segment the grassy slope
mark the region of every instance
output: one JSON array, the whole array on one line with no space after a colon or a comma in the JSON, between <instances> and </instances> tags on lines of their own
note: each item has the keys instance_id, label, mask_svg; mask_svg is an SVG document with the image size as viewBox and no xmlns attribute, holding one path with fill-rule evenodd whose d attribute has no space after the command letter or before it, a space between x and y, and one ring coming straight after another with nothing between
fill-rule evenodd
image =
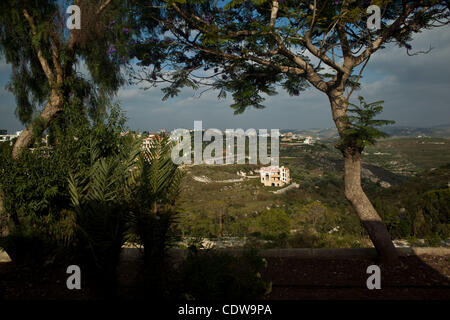
<instances>
[{"instance_id":1,"label":"grassy slope","mask_svg":"<svg viewBox=\"0 0 450 320\"><path fill-rule=\"evenodd\" d=\"M330 214L338 216L337 222L345 215L355 216L345 198L343 192L342 162L341 155L333 147L333 142L329 141L320 145L304 146L282 144L280 150L280 164L288 166L291 170L291 175L294 181L300 184L300 188L281 195L276 195L270 192L278 188L263 187L258 178L231 183L204 183L193 180L192 176L205 176L214 181L242 178L237 175L237 171L250 171L260 167L253 165L197 166L186 167L187 174L184 180L180 206L184 212L181 216L181 223L187 235L199 225L204 225L207 233L214 235L218 233L218 218L220 213L224 214L224 230L226 235L241 236L255 230L253 226L260 212L268 208L282 208L290 215L294 229L304 207L314 201L320 201L326 207ZM373 198L378 195L395 195L400 199L402 192L407 192L411 186L407 184L409 180L385 170L397 171L397 173L411 175L423 170L428 170L450 162L450 140L425 138L403 138L401 139L390 139L381 141L375 146L368 148L363 160L369 169L382 179L403 185L385 190L375 183L365 181L365 188ZM422 184L424 189L431 188L435 185L431 182ZM429 179L436 180L432 172ZM382 153L375 156L376 151ZM354 219L351 224L357 224Z\"/></svg>"}]
</instances>

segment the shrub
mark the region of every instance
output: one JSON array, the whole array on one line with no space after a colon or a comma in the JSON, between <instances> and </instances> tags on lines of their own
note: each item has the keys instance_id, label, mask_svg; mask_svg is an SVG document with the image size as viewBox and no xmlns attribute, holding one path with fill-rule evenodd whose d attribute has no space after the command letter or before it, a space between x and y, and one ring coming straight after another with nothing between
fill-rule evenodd
<instances>
[{"instance_id":1,"label":"shrub","mask_svg":"<svg viewBox=\"0 0 450 320\"><path fill-rule=\"evenodd\" d=\"M261 233L263 237L271 239L275 239L280 237L283 237L282 234L289 235L291 226L290 218L284 210L278 209L273 209L271 210L266 210L262 211L260 215L257 219L257 227Z\"/></svg>"},{"instance_id":2,"label":"shrub","mask_svg":"<svg viewBox=\"0 0 450 320\"><path fill-rule=\"evenodd\" d=\"M434 234L426 238L427 241L429 245L433 247L437 247L441 245L441 238L438 234Z\"/></svg>"},{"instance_id":3,"label":"shrub","mask_svg":"<svg viewBox=\"0 0 450 320\"><path fill-rule=\"evenodd\" d=\"M54 242L45 235L38 231L29 228L25 229L21 228L15 228L8 235L0 240L0 247L4 249L15 263L19 265L31 265L38 267L49 261L50 258L56 255L57 249Z\"/></svg>"},{"instance_id":4,"label":"shrub","mask_svg":"<svg viewBox=\"0 0 450 320\"><path fill-rule=\"evenodd\" d=\"M74 214L70 210L70 196L68 188L67 178L70 170L84 174L90 165L90 138L94 137L101 142L101 156L107 156L117 151L122 145L126 145L124 139L119 139L119 134L122 130L123 120L118 106L112 108L109 113L105 112L95 120L93 124L87 118L85 107L68 105L51 125L48 132L53 143L50 148L38 147L33 150L26 150L21 153L19 158L14 161L11 157L11 148L2 147L2 151L0 155L0 187L3 198L4 210L0 213L12 236L5 240L9 249L17 251L11 255L17 257L23 256L36 257L43 261L51 259L53 255L46 257L52 250L43 250L47 247L57 247L59 252L67 251L74 234L75 219ZM45 246L31 248L21 244L31 237L37 243L45 243ZM29 263L35 265L38 261L32 262L27 259ZM30 251L20 253L17 250ZM17 246L12 243L18 241ZM41 252L37 251L42 248Z\"/></svg>"},{"instance_id":5,"label":"shrub","mask_svg":"<svg viewBox=\"0 0 450 320\"><path fill-rule=\"evenodd\" d=\"M442 189L430 191L424 194L422 198L422 202L423 212L425 219L426 223L431 226L431 232L435 235L444 238L450 236L450 189L448 188L446 189Z\"/></svg>"},{"instance_id":6,"label":"shrub","mask_svg":"<svg viewBox=\"0 0 450 320\"><path fill-rule=\"evenodd\" d=\"M68 193L66 187L66 180L67 174L60 159L53 154L47 154L41 150L23 152L17 160L13 161L10 155L3 154L3 159L0 160L0 188L2 192L4 210L0 213L3 223L8 226L9 234L2 242L4 248L16 263L25 263L37 266L46 261L51 260L56 253L55 248L59 246L64 246L64 237L62 233L65 217L62 211L69 208Z\"/></svg>"}]
</instances>

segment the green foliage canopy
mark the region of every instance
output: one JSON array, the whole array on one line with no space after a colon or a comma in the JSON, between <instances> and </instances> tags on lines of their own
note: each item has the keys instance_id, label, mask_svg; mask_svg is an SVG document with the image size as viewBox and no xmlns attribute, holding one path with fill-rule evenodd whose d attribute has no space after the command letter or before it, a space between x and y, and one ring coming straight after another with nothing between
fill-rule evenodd
<instances>
[{"instance_id":1,"label":"green foliage canopy","mask_svg":"<svg viewBox=\"0 0 450 320\"><path fill-rule=\"evenodd\" d=\"M123 25L128 13L122 0L109 1L91 0L67 1L24 1L6 0L0 2L0 55L12 68L12 75L7 87L16 97L16 113L22 124L30 124L48 99L52 90L60 90L63 94L66 103L72 99L79 99L93 110L98 106L99 99L105 96L111 97L124 82L118 55L108 54L108 49L115 44L127 41L123 32L118 32L116 28ZM76 4L81 7L81 30L70 30L66 28L66 20L69 16L66 12L67 5ZM87 73L83 74L78 67L83 64L87 65ZM114 25L109 24L115 19L121 22ZM101 10L103 4L108 4Z\"/></svg>"},{"instance_id":2,"label":"green foliage canopy","mask_svg":"<svg viewBox=\"0 0 450 320\"><path fill-rule=\"evenodd\" d=\"M336 90L341 92L346 88L358 87L360 77L355 72L361 70L372 54L387 43L394 42L410 51L412 34L423 29L448 24L448 1L409 1L391 0L369 1L360 0L326 1L291 0L277 1L262 0L204 1L138 1L134 2L138 14L139 26L148 32L142 33L136 48L136 55L143 69L135 69L132 80L155 86L161 83L169 83L164 89L164 99L177 95L183 87L196 89L205 86L219 91L218 98L225 98L228 92L233 95L235 113L241 113L248 107L262 108L265 95L274 95L281 86L291 95L296 96L310 85L328 94ZM365 10L371 3L381 6L381 30L369 31L365 23L369 15Z\"/></svg>"}]
</instances>

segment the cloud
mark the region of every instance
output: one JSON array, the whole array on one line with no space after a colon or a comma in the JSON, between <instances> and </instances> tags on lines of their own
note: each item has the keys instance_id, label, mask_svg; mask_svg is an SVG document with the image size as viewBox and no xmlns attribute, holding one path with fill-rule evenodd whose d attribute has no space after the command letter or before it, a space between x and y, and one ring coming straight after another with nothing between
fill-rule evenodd
<instances>
[{"instance_id":1,"label":"cloud","mask_svg":"<svg viewBox=\"0 0 450 320\"><path fill-rule=\"evenodd\" d=\"M362 80L362 91L354 93L353 98L357 97L359 94L365 97L367 101L385 100L383 116L396 121L398 125L423 126L430 126L450 123L450 110L449 106L450 96L450 66L449 62L450 50L450 28L446 27L432 30L427 30L414 36L411 52L426 51L431 45L433 49L430 53L408 56L405 49L390 45L385 49L374 54L365 72L369 74L366 80Z\"/></svg>"},{"instance_id":2,"label":"cloud","mask_svg":"<svg viewBox=\"0 0 450 320\"><path fill-rule=\"evenodd\" d=\"M15 100L13 95L3 87L0 87L0 129L5 129L9 132L14 132L22 129L23 125L20 122L15 115Z\"/></svg>"},{"instance_id":3,"label":"cloud","mask_svg":"<svg viewBox=\"0 0 450 320\"><path fill-rule=\"evenodd\" d=\"M406 49L395 47L391 45L387 48L375 54L369 63L368 70L376 73L380 75L393 74L400 80L407 83L416 82L437 83L450 82L450 65L449 61L450 53L450 27L443 27L432 30L427 30L415 35L412 44L412 53L422 51L426 51L432 46L432 50L428 53L411 56L406 55Z\"/></svg>"},{"instance_id":4,"label":"cloud","mask_svg":"<svg viewBox=\"0 0 450 320\"><path fill-rule=\"evenodd\" d=\"M412 52L427 50L430 45L435 48L430 53L410 57L406 55L405 49L390 45L374 54L365 71L362 83L362 90L353 94L354 99L360 94L366 97L367 101L385 100L383 117L394 120L400 125L430 126L440 124L450 118L450 109L447 104L450 99L450 65L447 60L450 55L450 38L449 27L432 30L427 30L414 36ZM301 93L299 97L291 97L282 90L275 97L267 97L263 104L267 107L262 110L248 109L244 114L235 116L229 105L233 103L230 98L223 100L217 100L217 92L211 91L204 94L199 98L193 96L193 91L186 89L177 97L164 102L160 101L162 94L158 88L153 88L149 91L133 90L122 94L124 107L129 110L130 126L140 128L165 127L193 127L193 120L203 120L207 127L228 128L296 128L329 127L333 126L328 100L325 94L312 88Z\"/></svg>"},{"instance_id":5,"label":"cloud","mask_svg":"<svg viewBox=\"0 0 450 320\"><path fill-rule=\"evenodd\" d=\"M156 130L160 128L192 128L194 120L202 120L205 128L265 128L269 129L276 128L318 127L332 126L327 97L313 89L306 90L298 97L291 97L281 89L278 95L271 97L267 97L263 103L267 108L260 110L249 108L241 115L234 115L234 111L230 106L233 102L230 95L225 99L218 100L218 91L207 91L200 96L190 89L183 89L178 96L165 101L160 100L163 95L158 87L146 91L132 87L119 91L118 97L122 105L127 111L130 127L143 130Z\"/></svg>"},{"instance_id":6,"label":"cloud","mask_svg":"<svg viewBox=\"0 0 450 320\"><path fill-rule=\"evenodd\" d=\"M0 61L0 74L5 74L9 72L10 72L11 66L5 62L4 61Z\"/></svg>"},{"instance_id":7,"label":"cloud","mask_svg":"<svg viewBox=\"0 0 450 320\"><path fill-rule=\"evenodd\" d=\"M129 127L136 130L157 130L163 128L192 128L194 120L203 120L204 128L268 128L313 128L333 126L329 103L325 94L313 88L308 89L296 97L291 97L281 89L276 96L266 98L263 104L267 107L262 110L249 109L240 115L234 115L230 106L232 102L230 96L223 100L217 100L218 91L207 91L199 98L197 93L189 89L183 89L177 97L162 102L163 95L160 88L152 88L145 90L138 86L129 86L120 89L117 97L127 114ZM449 122L450 116L449 102L450 98L450 28L445 27L416 34L412 43L413 51L426 50L431 46L435 48L429 53L410 57L406 55L405 49L390 45L374 54L366 68L362 82L362 90L353 93L353 102L360 93L369 101L384 100L385 111L381 117L394 120L400 125L431 126ZM15 103L14 97L3 88L0 92L0 127L13 131L21 129L20 123L14 116ZM0 85L6 85L10 75L10 67L2 61L0 65ZM86 73L85 66L79 65L79 71Z\"/></svg>"}]
</instances>

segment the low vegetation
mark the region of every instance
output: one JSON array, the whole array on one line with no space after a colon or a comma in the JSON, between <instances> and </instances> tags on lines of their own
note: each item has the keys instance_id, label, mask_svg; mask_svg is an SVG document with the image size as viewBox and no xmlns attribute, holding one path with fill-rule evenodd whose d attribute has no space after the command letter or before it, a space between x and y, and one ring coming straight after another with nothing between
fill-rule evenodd
<instances>
[{"instance_id":1,"label":"low vegetation","mask_svg":"<svg viewBox=\"0 0 450 320\"><path fill-rule=\"evenodd\" d=\"M57 125L51 132L50 139L57 142L48 147L38 147L22 152L17 160L11 159L11 148L3 143L0 165L0 188L4 205L1 215L3 235L0 239L0 247L7 252L18 267L32 269L43 273L76 264L83 270L83 283L99 298L114 298L119 294L118 277L121 249L126 242L142 245L142 258L139 264L137 281L139 288L136 298L164 299L168 298L185 299L200 298L210 295L202 283L206 281L215 294L210 298L261 298L267 290L266 283L260 276L263 261L254 254L243 260L230 256L213 252L190 254L186 261L176 269L168 260L168 250L179 238L178 222L179 210L176 204L179 194L179 188L183 174L170 158L172 143L166 135L154 140L149 150L142 150L142 141L134 135L120 135L124 130L124 117L117 105L91 122L74 110L66 112L76 112L73 118L82 120ZM207 264L200 273L198 266L205 262L220 261L224 263Z\"/></svg>"},{"instance_id":2,"label":"low vegetation","mask_svg":"<svg viewBox=\"0 0 450 320\"><path fill-rule=\"evenodd\" d=\"M255 172L259 167L254 165L200 166L186 167L179 206L181 211L179 227L181 236L198 236L217 240L221 237L243 237L253 245L261 247L362 247L372 245L344 194L342 171L343 163L334 147L335 140L323 140L315 145L302 145L287 143L281 144L281 164L290 168L292 178L300 187L279 195L271 193L278 188L262 186L258 178L229 183L219 183L215 181L240 178L236 172ZM394 239L409 239L410 243L419 244L415 239L425 239L425 245L440 245L441 241L450 237L448 229L450 204L448 197L449 166L433 167L450 160L444 151L438 158L434 152L436 147L443 148L440 144L421 144L422 138L382 140L373 147L369 147L363 166L363 185ZM406 175L389 171L389 167L373 160L372 156L385 158L385 163L399 159L407 159L414 164L414 171ZM391 152L386 151L387 146L400 146L404 141L410 146L421 146L407 158L403 154L406 148L392 148ZM194 181L193 176L206 176L211 182ZM383 186L383 181L388 182L390 187ZM366 176L364 172L370 172L374 176ZM219 227L220 216L223 226ZM278 232L282 225L285 230ZM372 155L379 152L383 155ZM419 171L418 167L426 169Z\"/></svg>"}]
</instances>

